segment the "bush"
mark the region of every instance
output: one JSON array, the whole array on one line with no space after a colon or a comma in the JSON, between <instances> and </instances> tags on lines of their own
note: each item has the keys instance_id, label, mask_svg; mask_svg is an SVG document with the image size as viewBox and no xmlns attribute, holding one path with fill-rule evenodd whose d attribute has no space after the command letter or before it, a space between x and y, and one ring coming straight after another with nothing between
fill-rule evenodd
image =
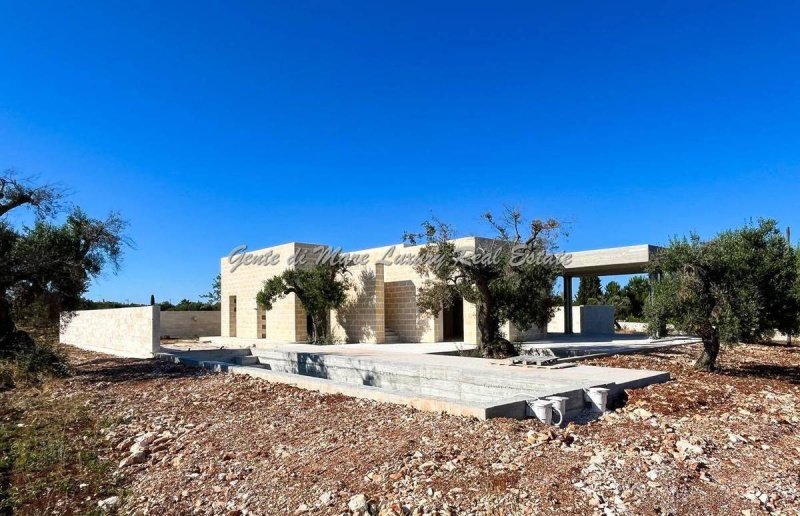
<instances>
[{"instance_id":1,"label":"bush","mask_svg":"<svg viewBox=\"0 0 800 516\"><path fill-rule=\"evenodd\" d=\"M12 345L3 348L0 358L0 390L6 390L19 385L37 384L49 378L67 376L71 373L66 357L62 351L46 340L36 341L27 332L17 331L8 338Z\"/></svg>"}]
</instances>

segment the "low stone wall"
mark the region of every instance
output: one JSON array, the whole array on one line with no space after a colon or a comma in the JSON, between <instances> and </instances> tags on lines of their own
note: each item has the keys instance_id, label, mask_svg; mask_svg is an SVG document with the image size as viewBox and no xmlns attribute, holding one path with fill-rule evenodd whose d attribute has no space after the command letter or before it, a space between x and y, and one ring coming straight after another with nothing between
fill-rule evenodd
<instances>
[{"instance_id":1,"label":"low stone wall","mask_svg":"<svg viewBox=\"0 0 800 516\"><path fill-rule=\"evenodd\" d=\"M588 334L602 335L614 333L614 307L610 305L579 305L572 307L572 311L573 333ZM558 307L553 317L547 327L547 331L553 333L564 333L564 311L563 307Z\"/></svg>"},{"instance_id":2,"label":"low stone wall","mask_svg":"<svg viewBox=\"0 0 800 516\"><path fill-rule=\"evenodd\" d=\"M189 337L210 336L221 336L221 311L170 311L162 311L160 317L160 337L185 338Z\"/></svg>"},{"instance_id":3,"label":"low stone wall","mask_svg":"<svg viewBox=\"0 0 800 516\"><path fill-rule=\"evenodd\" d=\"M61 314L60 336L59 341L63 344L73 345L80 348L124 357L149 358L159 351L160 310L158 306L138 307L79 311Z\"/></svg>"},{"instance_id":4,"label":"low stone wall","mask_svg":"<svg viewBox=\"0 0 800 516\"><path fill-rule=\"evenodd\" d=\"M623 331L635 332L640 333L648 333L648 324L643 322L642 322L617 321Z\"/></svg>"}]
</instances>

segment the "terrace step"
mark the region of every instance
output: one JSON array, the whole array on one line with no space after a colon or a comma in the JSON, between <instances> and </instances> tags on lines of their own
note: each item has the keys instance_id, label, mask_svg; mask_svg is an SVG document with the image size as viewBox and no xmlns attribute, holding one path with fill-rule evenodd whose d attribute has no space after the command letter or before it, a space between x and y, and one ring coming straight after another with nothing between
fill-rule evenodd
<instances>
[{"instance_id":1,"label":"terrace step","mask_svg":"<svg viewBox=\"0 0 800 516\"><path fill-rule=\"evenodd\" d=\"M233 363L240 365L257 365L260 363L258 357L251 355L246 356L238 356L233 358Z\"/></svg>"},{"instance_id":2,"label":"terrace step","mask_svg":"<svg viewBox=\"0 0 800 516\"><path fill-rule=\"evenodd\" d=\"M393 330L389 328L385 328L385 343L390 344L400 343L401 339L400 335Z\"/></svg>"}]
</instances>

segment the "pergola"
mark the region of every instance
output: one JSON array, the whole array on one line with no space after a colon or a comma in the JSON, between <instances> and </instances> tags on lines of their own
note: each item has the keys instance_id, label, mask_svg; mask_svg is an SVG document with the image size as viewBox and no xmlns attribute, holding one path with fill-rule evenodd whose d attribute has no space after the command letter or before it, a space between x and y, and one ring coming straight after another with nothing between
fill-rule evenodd
<instances>
[{"instance_id":1,"label":"pergola","mask_svg":"<svg viewBox=\"0 0 800 516\"><path fill-rule=\"evenodd\" d=\"M573 334L572 305L572 281L573 277L633 274L638 274L646 272L646 268L660 248L653 245L643 244L639 245L565 253L565 257L569 257L569 263L564 264L565 271L563 276L564 286L564 334Z\"/></svg>"}]
</instances>

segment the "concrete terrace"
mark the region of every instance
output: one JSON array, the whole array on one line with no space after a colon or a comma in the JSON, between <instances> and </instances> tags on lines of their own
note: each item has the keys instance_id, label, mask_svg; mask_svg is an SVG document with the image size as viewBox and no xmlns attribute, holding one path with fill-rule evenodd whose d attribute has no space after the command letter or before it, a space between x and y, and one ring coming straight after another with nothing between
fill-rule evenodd
<instances>
[{"instance_id":1,"label":"concrete terrace","mask_svg":"<svg viewBox=\"0 0 800 516\"><path fill-rule=\"evenodd\" d=\"M553 396L566 397L567 419L578 419L587 405L586 390L595 387L608 388L611 401L621 396L624 390L670 380L667 372L567 364L559 364L554 367L509 366L506 361L454 356L454 352L475 346L460 343L398 344L394 345L354 344L322 346L291 343L267 343L262 340L212 337L196 342L178 342L165 345L161 358L191 365L258 377L303 388L387 402L406 404L422 410L441 411L480 418L499 417L523 418L529 416L528 401ZM614 348L646 346L646 339L620 338ZM651 344L649 349L657 349L659 345ZM566 346L579 344L562 342Z\"/></svg>"}]
</instances>

